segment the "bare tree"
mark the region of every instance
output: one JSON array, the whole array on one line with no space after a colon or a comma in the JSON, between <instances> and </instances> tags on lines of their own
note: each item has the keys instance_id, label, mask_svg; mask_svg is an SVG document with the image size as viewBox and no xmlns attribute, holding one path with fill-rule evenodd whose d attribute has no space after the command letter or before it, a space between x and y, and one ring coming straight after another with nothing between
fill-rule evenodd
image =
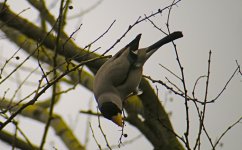
<instances>
[{"instance_id":1,"label":"bare tree","mask_svg":"<svg viewBox=\"0 0 242 150\"><path fill-rule=\"evenodd\" d=\"M75 89L77 85L80 85L92 92L93 77L102 64L111 56L104 55L111 50L132 30L139 24L148 22L165 35L170 34L170 19L173 7L180 4L180 0L174 1L171 4L143 17L138 17L134 23L128 26L127 30L102 54L97 53L99 48L93 49L92 45L103 38L110 30L115 22L111 22L109 27L98 37L84 47L77 46L73 38L81 28L82 24L70 34L66 33L64 29L68 24L68 19L75 17L79 17L93 9L100 4L102 0L76 16L68 17L68 12L73 9L70 0L62 0L47 7L46 1L42 0L37 1L33 0L26 0L31 8L35 8L38 12L40 17L39 23L22 17L21 14L29 9L24 9L20 12L13 12L7 1L0 2L0 27L3 37L19 47L16 51L6 58L1 58L7 60L1 65L0 76L0 86L10 82L18 84L17 90L6 89L1 96L0 105L1 110L0 139L9 144L12 148L29 149L44 149L50 128L52 128L67 148L72 150L79 149L86 149L86 142L82 142L74 133L74 130L68 125L60 114L55 113L54 109L62 99L61 96ZM172 42L173 47L179 69L179 74L172 72L171 69L161 65L161 68L167 71L173 76L179 80L179 84L175 83L167 78L167 82L144 75L140 86L143 92L141 95L134 95L128 98L124 111L126 117L125 122L137 128L140 132L153 146L157 150L197 149L201 148L202 140L201 136L204 135L210 143L212 149L216 149L222 138L229 130L240 122L242 118L240 118L225 130L218 139L213 139L207 130L204 122L206 114L207 106L217 101L220 97L232 79L237 75L241 76L240 64L237 62L236 68L218 95L211 100L208 96L212 55L212 50L208 55L207 72L198 78L195 84L191 95L189 95L188 89L185 77L184 67L180 59L176 44ZM173 128L168 115L158 96L159 90L152 87L152 82L164 87L170 92L180 97L184 100L186 124L186 128L183 135L178 134ZM32 122L36 121L40 122L44 129L40 136L42 137L39 145L34 144L31 139L22 130L18 125L20 120L25 118L30 118ZM99 128L104 138L107 149L113 149L132 141L122 141L128 135L124 131L125 125L122 129L117 145L110 145L108 139L101 123L100 124L101 114L91 108L86 110L81 110L80 113L86 114L90 117L98 118L99 122ZM195 107L199 123L197 137L194 143L190 142L191 133L191 128L190 107ZM164 30L153 22L151 18L163 13L166 12L166 29ZM197 86L202 79L205 79L205 88L204 99L197 98L196 91ZM103 149L99 141L95 138L96 134L92 124L88 123L88 130L93 134L87 135L94 139L99 149ZM135 111L129 101L135 101L142 105L142 112ZM56 18L51 12L53 5L59 6L58 16ZM5 128L12 125L15 133L11 133ZM69 88L65 89L63 84L67 84ZM20 96L22 90L26 94ZM17 119L17 115L22 117ZM32 63L35 65L28 65Z\"/></svg>"}]
</instances>

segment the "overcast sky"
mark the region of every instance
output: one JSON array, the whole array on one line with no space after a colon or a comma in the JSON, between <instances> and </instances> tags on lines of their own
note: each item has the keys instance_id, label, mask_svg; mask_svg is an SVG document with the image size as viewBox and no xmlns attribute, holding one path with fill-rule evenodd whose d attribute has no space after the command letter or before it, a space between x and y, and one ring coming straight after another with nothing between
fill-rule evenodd
<instances>
[{"instance_id":1,"label":"overcast sky","mask_svg":"<svg viewBox=\"0 0 242 150\"><path fill-rule=\"evenodd\" d=\"M236 68L236 59L241 66L242 62L242 0L236 0L229 1L223 0L202 0L204 1L195 0L191 1L180 1L172 10L170 18L170 31L183 31L184 37L176 42L182 65L184 66L185 77L190 95L194 84L197 78L202 75L206 75L207 71L208 53L212 50L210 83L209 87L208 98L212 99L218 95ZM66 32L70 34L77 29L80 24L83 24L80 30L75 36L75 42L81 47L86 45L95 39L105 31L114 20L116 20L114 25L106 36L92 46L94 49L101 46L100 53L109 48L127 29L129 25L134 23L139 16L148 15L168 5L172 1L158 0L147 1L143 0L103 0L99 6L84 16L80 19L73 19L67 22ZM236 74L220 98L213 104L208 105L205 120L205 124L209 133L214 140L219 137L224 130L242 116L242 77ZM83 88L79 87L73 91L66 94L60 104L55 109L56 113L61 113L65 110L64 117L69 124L75 124L77 137L84 141L86 115L77 115L80 109L87 109L89 99L93 101L93 109L96 105L92 94ZM165 81L165 77L167 77L176 83L180 83L172 76L158 65L161 64L169 68L178 75L180 72L171 44L163 47L156 53L150 59L145 65L144 70L144 74ZM113 54L134 38L137 34L142 33L140 47L145 47L165 36L147 21L134 27L130 32L109 54ZM185 131L185 109L183 99L177 97L173 95L168 95L173 98L173 102L168 101L165 107L168 112L172 112L171 120L173 124L175 131L182 135ZM242 125L240 123L226 134L222 141L224 144L222 149L226 150L233 149L240 149L242 146ZM103 120L104 128L111 146L118 143L120 132L118 127L108 121ZM72 0L74 9L70 11L70 17L94 4L97 1L83 0ZM143 150L152 149L152 145L143 137L135 142L120 149L127 150L138 149ZM9 0L10 8L18 12L30 6L23 0ZM157 25L166 31L166 25L167 13L165 12L161 15L151 18ZM129 136L124 140L129 140L138 135L140 133L128 123L125 131ZM191 105L191 125L192 131L196 131L197 127L197 115L194 111L193 105ZM32 7L21 15L27 18L31 17L31 20L38 20L38 16ZM97 127L97 118L93 118L91 122L94 128L97 137L100 143L104 141L102 136ZM203 99L204 93L205 81L202 79L196 92L199 98ZM165 96L168 91L164 88L159 86L160 97L163 105ZM98 148L91 136L90 140L89 149L96 149ZM204 149L208 149L209 143L205 139L202 144ZM7 50L9 45L5 41L1 41L2 46ZM55 139L55 146L61 150L64 149ZM38 142L37 133L31 136ZM30 128L23 125L29 133L34 132L27 130ZM51 135L55 135L52 130L50 133L50 139L52 139ZM78 116L77 123L74 122L75 116ZM197 132L190 133L195 136ZM11 48L16 51L16 46ZM59 11L58 7L53 10ZM103 142L102 147L106 146ZM191 137L192 142L195 139Z\"/></svg>"}]
</instances>

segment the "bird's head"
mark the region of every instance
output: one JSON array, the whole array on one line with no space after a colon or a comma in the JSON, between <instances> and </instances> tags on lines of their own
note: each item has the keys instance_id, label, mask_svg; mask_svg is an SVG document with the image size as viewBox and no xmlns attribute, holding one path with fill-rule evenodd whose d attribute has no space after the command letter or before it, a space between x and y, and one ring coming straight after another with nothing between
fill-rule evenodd
<instances>
[{"instance_id":1,"label":"bird's head","mask_svg":"<svg viewBox=\"0 0 242 150\"><path fill-rule=\"evenodd\" d=\"M114 103L110 102L107 102L103 103L101 108L100 109L100 110L104 117L112 121L119 126L121 126L122 128L123 124L123 118L121 114L122 112Z\"/></svg>"},{"instance_id":2,"label":"bird's head","mask_svg":"<svg viewBox=\"0 0 242 150\"><path fill-rule=\"evenodd\" d=\"M110 120L116 124L121 127L123 127L123 118L121 114L122 114L122 101L119 96L109 93L111 94L106 94L99 97L98 102L99 106L99 110L100 110L104 117Z\"/></svg>"}]
</instances>

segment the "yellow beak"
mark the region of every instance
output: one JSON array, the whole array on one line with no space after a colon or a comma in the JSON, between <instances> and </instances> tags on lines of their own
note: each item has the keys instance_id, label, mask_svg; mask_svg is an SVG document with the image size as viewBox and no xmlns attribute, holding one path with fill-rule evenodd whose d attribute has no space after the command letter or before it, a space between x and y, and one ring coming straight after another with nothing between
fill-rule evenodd
<instances>
[{"instance_id":1,"label":"yellow beak","mask_svg":"<svg viewBox=\"0 0 242 150\"><path fill-rule=\"evenodd\" d=\"M123 118L121 114L119 112L117 115L112 117L112 121L116 124L121 127L123 127Z\"/></svg>"}]
</instances>

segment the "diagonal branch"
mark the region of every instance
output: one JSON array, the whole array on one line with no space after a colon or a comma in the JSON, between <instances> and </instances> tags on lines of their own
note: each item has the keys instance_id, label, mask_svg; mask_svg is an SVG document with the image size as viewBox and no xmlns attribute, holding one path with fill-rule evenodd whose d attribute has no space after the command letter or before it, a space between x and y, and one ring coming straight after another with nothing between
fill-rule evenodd
<instances>
[{"instance_id":1,"label":"diagonal branch","mask_svg":"<svg viewBox=\"0 0 242 150\"><path fill-rule=\"evenodd\" d=\"M56 39L53 34L49 33L47 33L40 28L35 25L27 20L16 15L16 14L3 5L3 3L0 3L0 9L4 10L0 12L0 20L4 22L7 26L11 27L19 31L23 34L32 39L39 42L51 50L54 50L55 46L55 43ZM66 42L67 39L61 39L59 43L59 45L65 46L60 50L57 52L67 58L72 59L78 62L98 57L98 55L94 53L91 53L79 47L73 43L70 39ZM96 72L99 67L104 63L104 60L97 60L94 62L90 62L86 65L90 68L93 69L92 71ZM4 9L1 8L5 7Z\"/></svg>"},{"instance_id":2,"label":"diagonal branch","mask_svg":"<svg viewBox=\"0 0 242 150\"><path fill-rule=\"evenodd\" d=\"M78 150L83 150L84 148L77 139L72 131L64 121L58 114L54 114L52 115L53 119L50 125L54 129L56 133L61 139L69 149ZM45 123L47 122L49 112L41 107L34 105L32 105L23 110L20 114L23 116L33 119L40 122ZM16 105L16 103L12 103L11 105L16 107L11 107L13 108L9 110L13 113L14 113L27 104L20 104ZM9 101L5 100L3 101L1 101L1 103L0 108L4 108L9 107Z\"/></svg>"}]
</instances>

